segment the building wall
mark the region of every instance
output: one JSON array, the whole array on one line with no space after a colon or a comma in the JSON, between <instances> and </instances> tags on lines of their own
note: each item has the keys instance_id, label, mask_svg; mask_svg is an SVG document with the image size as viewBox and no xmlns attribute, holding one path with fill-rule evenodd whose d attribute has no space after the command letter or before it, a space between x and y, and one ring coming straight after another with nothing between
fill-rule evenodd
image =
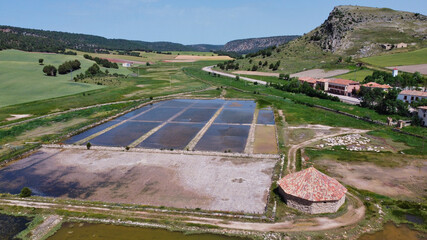
<instances>
[{"instance_id":1,"label":"building wall","mask_svg":"<svg viewBox=\"0 0 427 240\"><path fill-rule=\"evenodd\" d=\"M325 213L332 213L338 211L338 210L345 201L345 194L340 200L336 201L314 202L299 198L288 194L284 192L282 188L279 187L279 193L288 206L290 207L306 213L314 214Z\"/></svg>"},{"instance_id":2,"label":"building wall","mask_svg":"<svg viewBox=\"0 0 427 240\"><path fill-rule=\"evenodd\" d=\"M423 126L427 126L427 110L423 109L418 109L418 117L422 120L422 124Z\"/></svg>"},{"instance_id":3,"label":"building wall","mask_svg":"<svg viewBox=\"0 0 427 240\"><path fill-rule=\"evenodd\" d=\"M417 96L413 96L409 95L399 94L397 99L400 100L404 101L405 102L410 103L414 101L418 101L427 97Z\"/></svg>"}]
</instances>

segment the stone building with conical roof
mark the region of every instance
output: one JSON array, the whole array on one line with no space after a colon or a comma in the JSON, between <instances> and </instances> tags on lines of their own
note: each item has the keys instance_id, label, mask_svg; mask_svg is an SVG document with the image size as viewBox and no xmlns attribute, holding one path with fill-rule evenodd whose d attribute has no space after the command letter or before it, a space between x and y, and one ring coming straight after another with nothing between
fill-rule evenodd
<instances>
[{"instance_id":1,"label":"stone building with conical roof","mask_svg":"<svg viewBox=\"0 0 427 240\"><path fill-rule=\"evenodd\" d=\"M309 168L296 173L290 174L281 179L277 182L279 186L279 193L288 206L307 213L314 214L336 212L345 201L345 196L347 189L336 180L322 173L313 167Z\"/></svg>"}]
</instances>

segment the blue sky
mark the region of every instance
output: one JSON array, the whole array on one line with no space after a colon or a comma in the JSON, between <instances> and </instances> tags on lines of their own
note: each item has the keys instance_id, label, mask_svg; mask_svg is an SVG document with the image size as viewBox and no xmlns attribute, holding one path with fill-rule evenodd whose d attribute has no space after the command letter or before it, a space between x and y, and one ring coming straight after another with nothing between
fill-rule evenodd
<instances>
[{"instance_id":1,"label":"blue sky","mask_svg":"<svg viewBox=\"0 0 427 240\"><path fill-rule=\"evenodd\" d=\"M6 1L0 0L0 25L8 25L22 27L90 34L113 38L119 38L148 41L169 41L187 44L203 43L216 44L223 44L228 41L243 38L301 34L308 32L322 23L335 5L354 5L378 7L386 7L394 9L421 13L427 16L427 0L294 0L151 0L75 0L71 1L59 0L30 0Z\"/></svg>"}]
</instances>

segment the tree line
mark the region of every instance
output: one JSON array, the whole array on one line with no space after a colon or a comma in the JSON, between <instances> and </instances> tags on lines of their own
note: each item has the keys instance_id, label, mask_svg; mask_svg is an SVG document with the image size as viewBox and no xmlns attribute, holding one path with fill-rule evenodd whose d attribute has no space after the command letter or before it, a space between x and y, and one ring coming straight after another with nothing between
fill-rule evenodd
<instances>
[{"instance_id":1,"label":"tree line","mask_svg":"<svg viewBox=\"0 0 427 240\"><path fill-rule=\"evenodd\" d=\"M58 70L55 66L51 65L46 65L43 69L42 71L48 76L56 76L57 73L62 74L66 74L79 69L81 68L81 64L80 61L76 60L72 61L67 61L60 65L59 64ZM44 60L43 59L39 59L39 64L42 65Z\"/></svg>"},{"instance_id":2,"label":"tree line","mask_svg":"<svg viewBox=\"0 0 427 240\"><path fill-rule=\"evenodd\" d=\"M395 78L390 72L378 71L377 70L372 73L374 74L367 76L362 83L375 82L379 84L387 84L393 87L398 87L402 88L409 87L415 87L420 86L427 87L427 79L422 75L418 72L412 73L403 72L399 73Z\"/></svg>"},{"instance_id":3,"label":"tree line","mask_svg":"<svg viewBox=\"0 0 427 240\"><path fill-rule=\"evenodd\" d=\"M119 68L117 63L113 63L107 60L108 59L104 59L97 57L93 58L93 57L87 54L84 54L84 58L94 61L98 64L106 68L113 68L117 69Z\"/></svg>"}]
</instances>

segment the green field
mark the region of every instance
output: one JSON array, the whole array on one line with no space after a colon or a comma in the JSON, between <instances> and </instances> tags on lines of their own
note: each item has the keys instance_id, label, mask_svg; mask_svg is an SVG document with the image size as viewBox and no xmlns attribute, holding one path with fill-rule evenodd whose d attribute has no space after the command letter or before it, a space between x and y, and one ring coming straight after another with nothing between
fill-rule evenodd
<instances>
[{"instance_id":1,"label":"green field","mask_svg":"<svg viewBox=\"0 0 427 240\"><path fill-rule=\"evenodd\" d=\"M352 80L356 81L361 82L365 79L366 76L368 76L372 75L373 71L368 69L361 69L363 70L358 70L344 74L340 75L334 77L336 78L340 78L345 79Z\"/></svg>"},{"instance_id":2,"label":"green field","mask_svg":"<svg viewBox=\"0 0 427 240\"><path fill-rule=\"evenodd\" d=\"M372 65L383 67L388 67L408 65L425 64L427 64L427 48L422 49L410 52L400 53L391 54L359 59L362 61Z\"/></svg>"},{"instance_id":3,"label":"green field","mask_svg":"<svg viewBox=\"0 0 427 240\"><path fill-rule=\"evenodd\" d=\"M66 61L77 59L81 62L81 69L72 73L75 75L83 72L95 62L87 60L81 56L41 53L32 53L15 50L5 50L0 52L0 107L18 104L28 102L64 96L102 88L102 86L77 83L70 81L70 74L63 75L59 75L52 77L45 76L42 70L44 66L38 64L38 59L43 57L45 65L53 65L57 67L61 64ZM109 69L110 73L129 74L129 70L121 67L118 69ZM105 71L106 67L101 69Z\"/></svg>"}]
</instances>

